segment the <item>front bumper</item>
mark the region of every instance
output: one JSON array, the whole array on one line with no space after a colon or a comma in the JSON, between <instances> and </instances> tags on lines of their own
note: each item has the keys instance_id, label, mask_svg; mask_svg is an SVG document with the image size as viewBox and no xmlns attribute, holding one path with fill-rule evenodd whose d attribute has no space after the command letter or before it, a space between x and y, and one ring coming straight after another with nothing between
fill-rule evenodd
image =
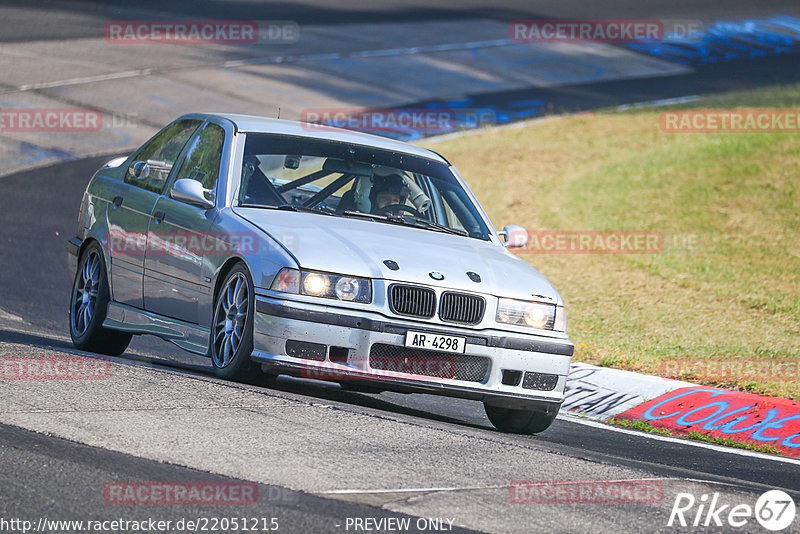
<instances>
[{"instance_id":1,"label":"front bumper","mask_svg":"<svg viewBox=\"0 0 800 534\"><path fill-rule=\"evenodd\" d=\"M500 330L481 330L429 324L397 318L389 319L381 314L280 299L257 294L252 360L262 363L265 371L325 380L363 382L388 391L431 393L482 401L498 406L549 410L563 402L565 385L574 346L569 340L511 333ZM489 363L483 378L466 380L408 372L410 368L388 370L375 368L371 350L376 343L402 354L405 349L405 335L408 330L468 338L464 357ZM551 376L556 385L547 391L522 386L528 373ZM312 356L287 352L287 341L316 344L322 349ZM461 358L452 354L426 351L442 361ZM520 372L518 384L509 384L509 372Z\"/></svg>"}]
</instances>

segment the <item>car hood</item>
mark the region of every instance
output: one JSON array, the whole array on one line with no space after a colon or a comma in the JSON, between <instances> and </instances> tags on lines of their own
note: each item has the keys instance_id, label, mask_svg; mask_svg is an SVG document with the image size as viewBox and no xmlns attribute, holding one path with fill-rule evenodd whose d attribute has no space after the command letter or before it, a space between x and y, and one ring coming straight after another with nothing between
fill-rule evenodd
<instances>
[{"instance_id":1,"label":"car hood","mask_svg":"<svg viewBox=\"0 0 800 534\"><path fill-rule=\"evenodd\" d=\"M495 243L446 233L361 219L267 209L236 207L235 212L282 244L297 260L302 268L365 277L407 282L529 300L533 299L561 303L559 294L546 278L526 262ZM399 270L391 270L384 263L385 259L398 263ZM480 284L471 280L466 272L476 272L481 278ZM445 276L441 281L434 280L430 275L433 271Z\"/></svg>"}]
</instances>

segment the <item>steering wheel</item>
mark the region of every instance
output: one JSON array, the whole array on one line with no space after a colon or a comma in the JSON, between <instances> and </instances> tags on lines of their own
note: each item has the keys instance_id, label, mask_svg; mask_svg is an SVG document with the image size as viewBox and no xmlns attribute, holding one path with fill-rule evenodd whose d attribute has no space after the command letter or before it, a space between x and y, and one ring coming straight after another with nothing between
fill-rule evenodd
<instances>
[{"instance_id":1,"label":"steering wheel","mask_svg":"<svg viewBox=\"0 0 800 534\"><path fill-rule=\"evenodd\" d=\"M424 216L415 208L406 204L392 204L379 208L375 208L372 213L383 215L393 211L404 211L408 212L417 217L424 219Z\"/></svg>"}]
</instances>

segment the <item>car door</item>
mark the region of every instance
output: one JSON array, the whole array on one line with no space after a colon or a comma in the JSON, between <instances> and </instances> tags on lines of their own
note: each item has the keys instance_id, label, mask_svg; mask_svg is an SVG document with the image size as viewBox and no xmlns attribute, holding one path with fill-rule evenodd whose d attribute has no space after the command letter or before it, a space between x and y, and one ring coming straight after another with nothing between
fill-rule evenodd
<instances>
[{"instance_id":1,"label":"car door","mask_svg":"<svg viewBox=\"0 0 800 534\"><path fill-rule=\"evenodd\" d=\"M169 174L183 147L202 121L198 120L180 120L167 126L147 142L128 160L124 173L124 179L115 190L107 208L107 221L109 232L110 279L113 299L118 302L143 309L143 270L149 221L154 208L168 181Z\"/></svg>"},{"instance_id":2,"label":"car door","mask_svg":"<svg viewBox=\"0 0 800 534\"><path fill-rule=\"evenodd\" d=\"M170 193L176 182L182 179L191 179L200 182L207 193L207 199L214 200L217 191L225 136L225 130L219 125L209 122L202 127L189 142L176 172L170 181L169 191L158 198L149 226L147 251L144 269L144 306L147 311L192 323L199 324L199 303L205 301L211 290L210 281L203 280L203 258L215 247L215 238L207 233L218 212L215 208L207 209L171 198Z\"/></svg>"}]
</instances>

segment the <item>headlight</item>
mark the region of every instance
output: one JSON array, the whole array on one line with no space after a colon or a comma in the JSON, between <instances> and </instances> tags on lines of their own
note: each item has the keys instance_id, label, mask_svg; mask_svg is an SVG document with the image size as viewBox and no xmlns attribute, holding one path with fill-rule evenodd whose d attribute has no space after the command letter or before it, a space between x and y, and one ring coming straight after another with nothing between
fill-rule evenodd
<instances>
[{"instance_id":1,"label":"headlight","mask_svg":"<svg viewBox=\"0 0 800 534\"><path fill-rule=\"evenodd\" d=\"M499 299L496 320L498 322L530 327L541 329L553 329L555 321L556 309L555 305L509 299Z\"/></svg>"},{"instance_id":2,"label":"headlight","mask_svg":"<svg viewBox=\"0 0 800 534\"><path fill-rule=\"evenodd\" d=\"M362 279L346 277L340 277L336 283L334 289L336 297L342 300L352 301L357 299L359 295L361 295L364 289L367 289L367 294L369 294L368 288L363 287L369 283Z\"/></svg>"},{"instance_id":3,"label":"headlight","mask_svg":"<svg viewBox=\"0 0 800 534\"><path fill-rule=\"evenodd\" d=\"M278 291L347 301L365 303L371 303L371 285L368 279L309 271L301 271L289 268L283 268L271 285L271 289Z\"/></svg>"},{"instance_id":4,"label":"headlight","mask_svg":"<svg viewBox=\"0 0 800 534\"><path fill-rule=\"evenodd\" d=\"M331 283L329 276L316 273L303 273L303 293L313 296L327 296L328 294Z\"/></svg>"}]
</instances>

